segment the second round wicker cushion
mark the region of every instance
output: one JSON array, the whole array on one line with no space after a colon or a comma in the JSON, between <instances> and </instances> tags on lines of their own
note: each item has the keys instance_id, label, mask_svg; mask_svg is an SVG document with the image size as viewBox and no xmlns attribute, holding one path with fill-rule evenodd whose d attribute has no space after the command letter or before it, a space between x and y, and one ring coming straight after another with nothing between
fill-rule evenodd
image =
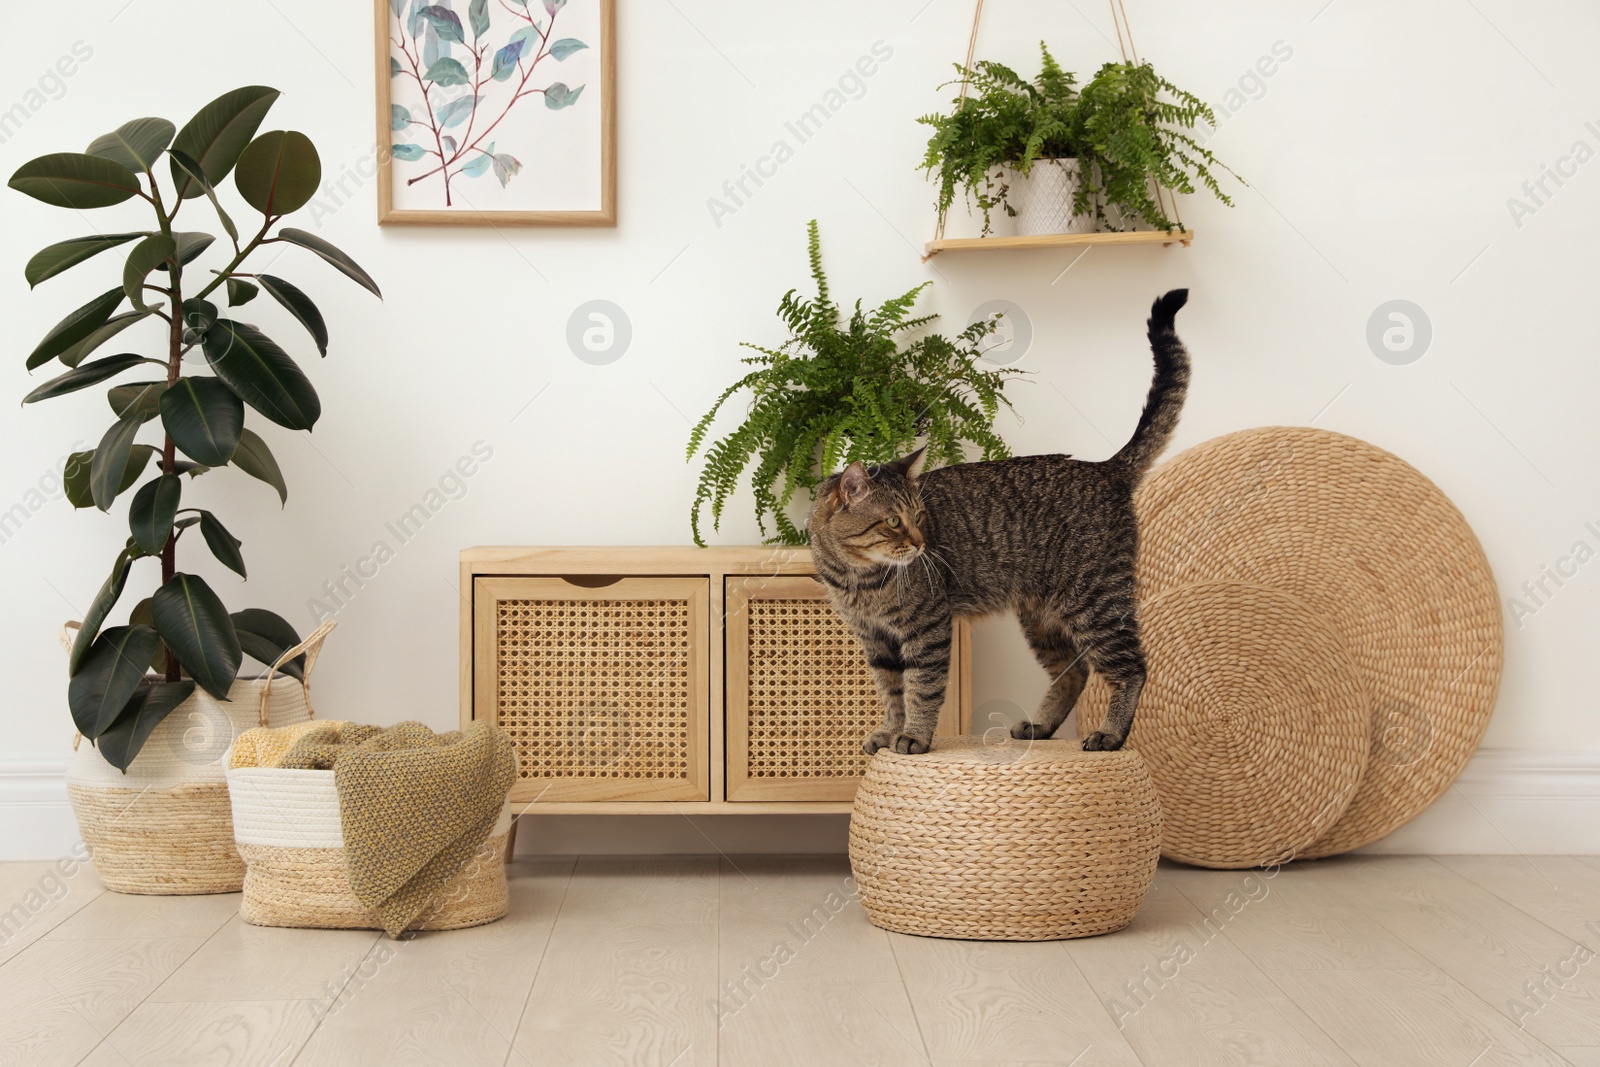
<instances>
[{"instance_id":1,"label":"second round wicker cushion","mask_svg":"<svg viewBox=\"0 0 1600 1067\"><path fill-rule=\"evenodd\" d=\"M1265 427L1219 437L1186 451L1154 471L1135 496L1141 531L1139 570L1142 597L1153 598L1182 585L1221 580L1248 582L1286 592L1329 621L1348 650L1372 706L1371 757L1361 788L1342 818L1302 855L1312 857L1347 851L1380 839L1414 817L1448 789L1476 748L1495 703L1502 667L1501 607L1490 567L1469 525L1443 492L1409 464L1376 446L1336 433L1311 428Z\"/></svg>"},{"instance_id":2,"label":"second round wicker cushion","mask_svg":"<svg viewBox=\"0 0 1600 1067\"><path fill-rule=\"evenodd\" d=\"M991 745L979 737L935 737L933 750L923 755L875 754L857 793L849 831L850 861L863 906L873 924L892 931L948 938L1027 941L1080 937L1120 930L1132 920L1151 883L1159 856L1161 811L1143 761L1135 752L1087 753L1070 741L1012 741Z\"/></svg>"},{"instance_id":3,"label":"second round wicker cushion","mask_svg":"<svg viewBox=\"0 0 1600 1067\"><path fill-rule=\"evenodd\" d=\"M1346 651L1327 623L1286 593L1242 583L1207 583L1178 588L1144 603L1139 614L1149 673L1127 746L1144 756L1163 807L1163 855L1186 863L1215 868L1243 868L1284 862L1299 855L1336 823L1356 793L1368 760L1369 705ZM1110 697L1105 683L1093 677L1078 705L1079 734L1098 727Z\"/></svg>"}]
</instances>

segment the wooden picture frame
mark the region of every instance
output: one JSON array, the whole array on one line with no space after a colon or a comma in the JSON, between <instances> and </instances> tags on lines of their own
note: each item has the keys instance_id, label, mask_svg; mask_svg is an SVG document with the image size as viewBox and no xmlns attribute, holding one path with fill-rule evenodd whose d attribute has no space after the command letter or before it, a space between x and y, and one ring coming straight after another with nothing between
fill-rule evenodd
<instances>
[{"instance_id":1,"label":"wooden picture frame","mask_svg":"<svg viewBox=\"0 0 1600 1067\"><path fill-rule=\"evenodd\" d=\"M502 30L522 3L491 0L480 10L473 0L457 0L445 8L449 19L421 0L375 0L375 118L378 143L378 222L383 225L616 226L616 0L527 0L527 25L507 34ZM562 175L543 169L522 175L523 157L545 169L562 155L545 144L507 145L502 138L525 118L535 125L580 122L564 130L573 140L574 173ZM585 10L591 41L562 36L561 18ZM445 63L440 81L426 78L424 49L438 62L454 58L460 69ZM412 126L395 130L396 115L413 110ZM583 78L575 89L561 80L562 73ZM530 97L543 95L547 107L534 111ZM521 52L533 44L535 59L525 64ZM446 107L433 108L436 102L459 105L442 121ZM450 156L450 161L430 171L419 169ZM422 32L412 37L401 25L404 20ZM413 14L425 6L436 13L431 17ZM562 104L549 103L558 85ZM484 146L484 139L498 129L501 135ZM465 145L456 140L456 132L473 139ZM410 93L396 86L410 78Z\"/></svg>"}]
</instances>

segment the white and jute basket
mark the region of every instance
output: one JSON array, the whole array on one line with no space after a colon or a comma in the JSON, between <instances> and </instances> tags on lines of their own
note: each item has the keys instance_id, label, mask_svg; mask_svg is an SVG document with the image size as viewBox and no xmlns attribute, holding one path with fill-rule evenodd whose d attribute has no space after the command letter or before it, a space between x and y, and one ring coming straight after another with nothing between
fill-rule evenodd
<instances>
[{"instance_id":1,"label":"white and jute basket","mask_svg":"<svg viewBox=\"0 0 1600 1067\"><path fill-rule=\"evenodd\" d=\"M227 770L237 847L247 866L240 916L249 923L265 926L340 929L383 929L383 923L357 901L348 881L340 807L334 771L247 767ZM460 872L440 892L428 909L411 925L411 930L449 930L485 924L505 916L509 904L504 855L512 820L509 800L489 835Z\"/></svg>"},{"instance_id":2,"label":"white and jute basket","mask_svg":"<svg viewBox=\"0 0 1600 1067\"><path fill-rule=\"evenodd\" d=\"M237 735L257 725L281 727L311 719L309 680L322 644L336 624L330 620L279 658L262 678L235 680L225 703L198 689L156 726L125 773L108 763L94 746L75 738L75 754L67 773L68 794L83 838L102 881L113 891L136 894L175 895L239 892L244 882L245 866L235 846L225 769L225 755ZM304 683L280 672L284 664L304 653Z\"/></svg>"}]
</instances>

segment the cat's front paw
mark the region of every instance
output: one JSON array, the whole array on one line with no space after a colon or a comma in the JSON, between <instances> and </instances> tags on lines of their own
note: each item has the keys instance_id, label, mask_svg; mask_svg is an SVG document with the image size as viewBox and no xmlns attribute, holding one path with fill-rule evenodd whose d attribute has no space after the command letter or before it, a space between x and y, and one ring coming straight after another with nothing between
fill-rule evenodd
<instances>
[{"instance_id":1,"label":"cat's front paw","mask_svg":"<svg viewBox=\"0 0 1600 1067\"><path fill-rule=\"evenodd\" d=\"M1048 730L1040 724L1026 721L1015 725L1011 729L1011 735L1014 739L1023 740L1032 740L1049 739L1054 732Z\"/></svg>"},{"instance_id":2,"label":"cat's front paw","mask_svg":"<svg viewBox=\"0 0 1600 1067\"><path fill-rule=\"evenodd\" d=\"M1125 736L1120 737L1104 731L1094 731L1083 739L1082 746L1084 751L1114 751L1120 749L1126 740Z\"/></svg>"},{"instance_id":3,"label":"cat's front paw","mask_svg":"<svg viewBox=\"0 0 1600 1067\"><path fill-rule=\"evenodd\" d=\"M928 752L930 747L929 742L921 740L906 734L902 734L895 737L893 747L895 752L901 754L922 754Z\"/></svg>"},{"instance_id":4,"label":"cat's front paw","mask_svg":"<svg viewBox=\"0 0 1600 1067\"><path fill-rule=\"evenodd\" d=\"M886 729L876 730L866 738L861 746L866 754L871 755L882 749L893 747L895 735Z\"/></svg>"}]
</instances>

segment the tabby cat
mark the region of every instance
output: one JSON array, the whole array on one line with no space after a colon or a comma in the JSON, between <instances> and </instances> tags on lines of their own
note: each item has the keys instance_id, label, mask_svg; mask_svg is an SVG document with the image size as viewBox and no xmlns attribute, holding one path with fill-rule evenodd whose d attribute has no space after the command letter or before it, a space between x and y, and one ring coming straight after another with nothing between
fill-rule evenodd
<instances>
[{"instance_id":1,"label":"tabby cat","mask_svg":"<svg viewBox=\"0 0 1600 1067\"><path fill-rule=\"evenodd\" d=\"M1146 674L1135 601L1136 529L1132 493L1174 432L1191 374L1188 356L1174 329L1174 317L1187 300L1187 289L1176 289L1155 300L1147 326L1156 373L1133 438L1106 462L1083 462L1064 455L1041 455L953 466L923 473L924 448L895 462L870 467L857 462L821 483L808 523L814 561L833 605L861 641L886 710L883 725L865 740L864 749L916 754L929 750L945 694L954 618L1016 610L1028 642L1053 681L1034 721L1015 726L1013 737L1048 738L1061 726L1086 684L1090 668L1106 680L1113 692L1105 723L1082 741L1085 750L1115 750L1127 739Z\"/></svg>"}]
</instances>

